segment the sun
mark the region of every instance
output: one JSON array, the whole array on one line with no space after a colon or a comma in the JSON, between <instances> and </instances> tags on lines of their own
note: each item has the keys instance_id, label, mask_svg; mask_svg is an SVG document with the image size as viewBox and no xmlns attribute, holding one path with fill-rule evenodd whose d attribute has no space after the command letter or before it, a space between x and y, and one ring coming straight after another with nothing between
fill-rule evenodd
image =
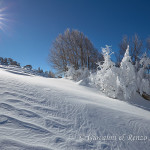
<instances>
[{"instance_id":1,"label":"sun","mask_svg":"<svg viewBox=\"0 0 150 150\"><path fill-rule=\"evenodd\" d=\"M8 4L5 0L0 0L0 31L4 31L6 34L6 32L8 28L9 22L10 24L10 20L9 17L10 19L10 14L8 10L11 9L9 7L11 6L9 2Z\"/></svg>"},{"instance_id":2,"label":"sun","mask_svg":"<svg viewBox=\"0 0 150 150\"><path fill-rule=\"evenodd\" d=\"M5 31L7 27L7 21L8 21L6 12L7 8L6 7L4 8L0 8L0 30Z\"/></svg>"}]
</instances>

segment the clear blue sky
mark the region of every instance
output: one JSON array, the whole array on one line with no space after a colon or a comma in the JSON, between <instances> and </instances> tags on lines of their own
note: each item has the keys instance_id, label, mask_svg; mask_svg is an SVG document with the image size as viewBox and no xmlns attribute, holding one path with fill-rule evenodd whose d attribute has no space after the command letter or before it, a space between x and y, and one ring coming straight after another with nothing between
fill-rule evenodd
<instances>
[{"instance_id":1,"label":"clear blue sky","mask_svg":"<svg viewBox=\"0 0 150 150\"><path fill-rule=\"evenodd\" d=\"M50 68L47 62L47 58L49 53L49 50L52 45L52 43L58 35L59 33L63 33L66 28L77 29L83 32L92 42L99 50L106 45L111 45L114 51L118 49L118 44L122 38L123 35L127 35L130 36L136 33L143 39L147 38L150 34L150 0L4 0L0 0L0 8L6 7L5 11L0 13L6 14L7 21L3 21L6 25L5 31L0 30L0 56L5 57L10 57L19 62L23 65L30 64L35 68L40 67L45 70L49 70Z\"/></svg>"}]
</instances>

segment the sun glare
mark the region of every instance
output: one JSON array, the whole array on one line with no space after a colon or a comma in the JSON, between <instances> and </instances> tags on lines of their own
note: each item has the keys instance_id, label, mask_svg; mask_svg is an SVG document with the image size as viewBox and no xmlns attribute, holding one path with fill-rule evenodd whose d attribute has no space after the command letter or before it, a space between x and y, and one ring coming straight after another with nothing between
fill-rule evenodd
<instances>
[{"instance_id":1,"label":"sun glare","mask_svg":"<svg viewBox=\"0 0 150 150\"><path fill-rule=\"evenodd\" d=\"M9 11L8 12L8 7L10 7L10 3L8 3L4 0L0 0L0 31L2 31L6 33L7 29L8 31L8 25L9 27L11 26L7 23L10 23L10 18L9 20L10 16L10 13L8 13Z\"/></svg>"},{"instance_id":2,"label":"sun glare","mask_svg":"<svg viewBox=\"0 0 150 150\"><path fill-rule=\"evenodd\" d=\"M7 27L6 22L8 21L6 12L7 8L6 7L4 8L0 8L0 30L5 31L5 30Z\"/></svg>"}]
</instances>

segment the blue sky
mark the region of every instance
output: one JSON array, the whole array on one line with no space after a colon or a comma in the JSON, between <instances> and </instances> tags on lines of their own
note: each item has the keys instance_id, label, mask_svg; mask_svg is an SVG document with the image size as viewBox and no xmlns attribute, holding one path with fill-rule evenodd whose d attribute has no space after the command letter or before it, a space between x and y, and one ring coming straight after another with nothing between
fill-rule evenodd
<instances>
[{"instance_id":1,"label":"blue sky","mask_svg":"<svg viewBox=\"0 0 150 150\"><path fill-rule=\"evenodd\" d=\"M107 44L112 46L113 51L116 51L118 49L118 45L121 40L123 35L131 36L136 33L144 40L150 35L150 10L149 8L150 4L150 0L1 0L0 7L1 8L7 7L5 11L0 13L5 14L8 21L3 21L6 25L5 31L0 30L0 56L5 57L10 57L19 62L23 65L30 64L35 68L41 67L45 70L49 70L50 67L47 61L48 55L53 42L59 33L63 33L67 28L76 29L83 32L92 42L95 46L99 50Z\"/></svg>"}]
</instances>

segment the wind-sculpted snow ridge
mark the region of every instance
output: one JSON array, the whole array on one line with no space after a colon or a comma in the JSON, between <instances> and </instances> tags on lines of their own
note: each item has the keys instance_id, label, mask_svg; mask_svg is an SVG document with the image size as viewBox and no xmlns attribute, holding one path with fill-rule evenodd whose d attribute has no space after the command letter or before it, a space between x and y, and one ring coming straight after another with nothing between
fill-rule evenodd
<instances>
[{"instance_id":1,"label":"wind-sculpted snow ridge","mask_svg":"<svg viewBox=\"0 0 150 150\"><path fill-rule=\"evenodd\" d=\"M0 150L143 150L149 150L150 144L150 114L149 110L150 102L141 100L137 95L137 99L133 99L132 104L122 101L109 98L99 93L93 89L85 87L71 81L63 79L55 79L29 75L28 72L25 76L19 69L11 70L3 68L0 68ZM135 105L141 105L141 102L145 102L141 108ZM140 103L136 103L137 100Z\"/></svg>"}]
</instances>

